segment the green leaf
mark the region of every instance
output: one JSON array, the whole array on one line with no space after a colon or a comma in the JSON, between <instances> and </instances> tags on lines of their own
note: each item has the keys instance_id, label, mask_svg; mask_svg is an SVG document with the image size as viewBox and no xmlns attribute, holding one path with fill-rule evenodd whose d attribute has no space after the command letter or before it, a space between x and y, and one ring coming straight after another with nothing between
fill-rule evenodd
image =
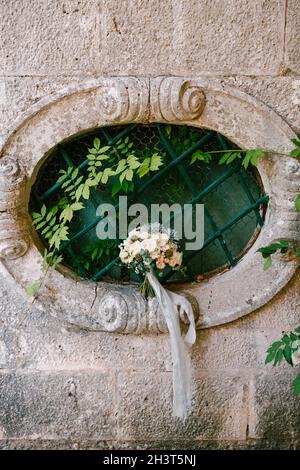
<instances>
[{"instance_id":1,"label":"green leaf","mask_svg":"<svg viewBox=\"0 0 300 470\"><path fill-rule=\"evenodd\" d=\"M105 154L101 154L103 155L98 155L96 158L97 161L101 161L108 160L109 158L109 156Z\"/></svg>"},{"instance_id":2,"label":"green leaf","mask_svg":"<svg viewBox=\"0 0 300 470\"><path fill-rule=\"evenodd\" d=\"M247 151L245 156L244 156L242 164L245 169L247 169L251 160L252 156L251 151Z\"/></svg>"},{"instance_id":3,"label":"green leaf","mask_svg":"<svg viewBox=\"0 0 300 470\"><path fill-rule=\"evenodd\" d=\"M226 165L228 165L238 158L240 158L240 154L237 152L233 152L226 161Z\"/></svg>"},{"instance_id":4,"label":"green leaf","mask_svg":"<svg viewBox=\"0 0 300 470\"><path fill-rule=\"evenodd\" d=\"M199 149L192 154L192 156L190 164L194 164L197 161L203 161L207 163L211 160L211 155L206 152L203 151Z\"/></svg>"},{"instance_id":5,"label":"green leaf","mask_svg":"<svg viewBox=\"0 0 300 470\"><path fill-rule=\"evenodd\" d=\"M294 145L297 147L300 147L300 140L296 139L291 139L291 142L295 144Z\"/></svg>"},{"instance_id":6,"label":"green leaf","mask_svg":"<svg viewBox=\"0 0 300 470\"><path fill-rule=\"evenodd\" d=\"M125 193L126 191L127 193L128 189L129 184L127 180L124 180L122 183L122 189L123 189Z\"/></svg>"},{"instance_id":7,"label":"green leaf","mask_svg":"<svg viewBox=\"0 0 300 470\"><path fill-rule=\"evenodd\" d=\"M72 220L73 216L73 211L71 206L67 206L62 212L60 215L59 219L65 223Z\"/></svg>"},{"instance_id":8,"label":"green leaf","mask_svg":"<svg viewBox=\"0 0 300 470\"><path fill-rule=\"evenodd\" d=\"M118 174L124 171L126 167L126 161L125 159L121 159L118 164L116 171L115 169L115 174Z\"/></svg>"},{"instance_id":9,"label":"green leaf","mask_svg":"<svg viewBox=\"0 0 300 470\"><path fill-rule=\"evenodd\" d=\"M170 125L167 125L165 128L165 130L167 137L170 137L171 135L172 129Z\"/></svg>"},{"instance_id":10,"label":"green leaf","mask_svg":"<svg viewBox=\"0 0 300 470\"><path fill-rule=\"evenodd\" d=\"M112 188L112 195L113 197L120 191L121 187L121 183L118 179L114 184Z\"/></svg>"},{"instance_id":11,"label":"green leaf","mask_svg":"<svg viewBox=\"0 0 300 470\"><path fill-rule=\"evenodd\" d=\"M299 158L300 156L300 148L296 147L298 148L293 149L290 153L290 156L294 158Z\"/></svg>"},{"instance_id":12,"label":"green leaf","mask_svg":"<svg viewBox=\"0 0 300 470\"><path fill-rule=\"evenodd\" d=\"M264 157L265 155L265 153L263 149L259 148L249 151L251 152L251 163L253 166L257 166L258 160Z\"/></svg>"},{"instance_id":13,"label":"green leaf","mask_svg":"<svg viewBox=\"0 0 300 470\"><path fill-rule=\"evenodd\" d=\"M290 344L290 339L288 335L286 333L282 338L283 343L284 343L288 345Z\"/></svg>"},{"instance_id":14,"label":"green leaf","mask_svg":"<svg viewBox=\"0 0 300 470\"><path fill-rule=\"evenodd\" d=\"M85 184L82 191L82 197L87 200L88 200L90 196L90 190L89 185Z\"/></svg>"},{"instance_id":15,"label":"green leaf","mask_svg":"<svg viewBox=\"0 0 300 470\"><path fill-rule=\"evenodd\" d=\"M291 139L291 140L294 144L297 147L290 152L290 156L294 158L299 158L300 156L300 140L298 139Z\"/></svg>"},{"instance_id":16,"label":"green leaf","mask_svg":"<svg viewBox=\"0 0 300 470\"><path fill-rule=\"evenodd\" d=\"M80 210L84 208L84 205L83 204L79 202L76 202L72 204L71 207L74 211Z\"/></svg>"},{"instance_id":17,"label":"green leaf","mask_svg":"<svg viewBox=\"0 0 300 470\"><path fill-rule=\"evenodd\" d=\"M298 396L300 393L300 372L296 377L293 382L293 392L294 396Z\"/></svg>"},{"instance_id":18,"label":"green leaf","mask_svg":"<svg viewBox=\"0 0 300 470\"><path fill-rule=\"evenodd\" d=\"M47 226L45 226L47 227L43 229L41 233L42 236L46 234L47 234L47 232L51 230L51 227Z\"/></svg>"},{"instance_id":19,"label":"green leaf","mask_svg":"<svg viewBox=\"0 0 300 470\"><path fill-rule=\"evenodd\" d=\"M115 171L114 171L110 168L105 168L105 171L104 169L103 174L101 178L101 183L106 184L108 180L108 178L115 175Z\"/></svg>"},{"instance_id":20,"label":"green leaf","mask_svg":"<svg viewBox=\"0 0 300 470\"><path fill-rule=\"evenodd\" d=\"M85 186L85 185L82 183L77 189L75 195L76 202L77 200L78 202L81 197Z\"/></svg>"},{"instance_id":21,"label":"green leaf","mask_svg":"<svg viewBox=\"0 0 300 470\"><path fill-rule=\"evenodd\" d=\"M279 347L282 346L282 341L280 340L273 342L272 344L267 350L267 352L275 351L276 352Z\"/></svg>"},{"instance_id":22,"label":"green leaf","mask_svg":"<svg viewBox=\"0 0 300 470\"><path fill-rule=\"evenodd\" d=\"M41 215L44 217L46 215L47 209L45 205L46 204L44 204L41 209Z\"/></svg>"},{"instance_id":23,"label":"green leaf","mask_svg":"<svg viewBox=\"0 0 300 470\"><path fill-rule=\"evenodd\" d=\"M42 279L39 279L39 280L35 282L30 286L26 289L26 292L29 297L32 297L36 295L40 288L42 284Z\"/></svg>"},{"instance_id":24,"label":"green leaf","mask_svg":"<svg viewBox=\"0 0 300 470\"><path fill-rule=\"evenodd\" d=\"M295 199L295 207L297 211L300 211L300 195L299 193Z\"/></svg>"},{"instance_id":25,"label":"green leaf","mask_svg":"<svg viewBox=\"0 0 300 470\"><path fill-rule=\"evenodd\" d=\"M132 155L130 155L127 159L127 164L130 170L133 170L139 168L141 164L138 160L136 156Z\"/></svg>"},{"instance_id":26,"label":"green leaf","mask_svg":"<svg viewBox=\"0 0 300 470\"><path fill-rule=\"evenodd\" d=\"M238 158L241 158L241 156L239 152L237 151L235 152L227 152L220 158L219 163L220 164L224 164L225 162L227 166L228 165Z\"/></svg>"},{"instance_id":27,"label":"green leaf","mask_svg":"<svg viewBox=\"0 0 300 470\"><path fill-rule=\"evenodd\" d=\"M96 149L98 150L100 147L100 140L97 136L96 138L94 138L93 144Z\"/></svg>"},{"instance_id":28,"label":"green leaf","mask_svg":"<svg viewBox=\"0 0 300 470\"><path fill-rule=\"evenodd\" d=\"M70 180L68 177L64 183L63 183L61 187L62 187L62 189L66 188L69 184L70 186Z\"/></svg>"},{"instance_id":29,"label":"green leaf","mask_svg":"<svg viewBox=\"0 0 300 470\"><path fill-rule=\"evenodd\" d=\"M31 215L33 219L40 218L41 218L41 214L40 214L36 212L32 212Z\"/></svg>"},{"instance_id":30,"label":"green leaf","mask_svg":"<svg viewBox=\"0 0 300 470\"><path fill-rule=\"evenodd\" d=\"M274 361L274 366L281 363L282 360L284 356L283 355L283 351L282 349L278 349L278 351L276 353Z\"/></svg>"},{"instance_id":31,"label":"green leaf","mask_svg":"<svg viewBox=\"0 0 300 470\"><path fill-rule=\"evenodd\" d=\"M128 191L133 192L135 187L134 184L133 180L132 182L131 180L128 185Z\"/></svg>"},{"instance_id":32,"label":"green leaf","mask_svg":"<svg viewBox=\"0 0 300 470\"><path fill-rule=\"evenodd\" d=\"M265 364L267 364L273 361L274 358L276 353L272 351L268 353L265 360Z\"/></svg>"},{"instance_id":33,"label":"green leaf","mask_svg":"<svg viewBox=\"0 0 300 470\"><path fill-rule=\"evenodd\" d=\"M60 183L63 182L66 178L66 174L64 171L64 174L57 179L56 183Z\"/></svg>"},{"instance_id":34,"label":"green leaf","mask_svg":"<svg viewBox=\"0 0 300 470\"><path fill-rule=\"evenodd\" d=\"M260 248L256 251L261 253L264 255L268 256L275 253L277 250L281 248L281 244L279 243L274 243Z\"/></svg>"},{"instance_id":35,"label":"green leaf","mask_svg":"<svg viewBox=\"0 0 300 470\"><path fill-rule=\"evenodd\" d=\"M270 268L272 264L272 260L271 256L268 256L265 260L263 268L265 272L266 271Z\"/></svg>"},{"instance_id":36,"label":"green leaf","mask_svg":"<svg viewBox=\"0 0 300 470\"><path fill-rule=\"evenodd\" d=\"M149 173L150 169L150 165L151 159L148 157L142 161L141 165L138 170L138 172L137 172L141 179L144 176Z\"/></svg>"},{"instance_id":37,"label":"green leaf","mask_svg":"<svg viewBox=\"0 0 300 470\"><path fill-rule=\"evenodd\" d=\"M68 227L64 226L58 228L49 241L49 244L50 248L54 245L56 249L60 249L59 248L61 241L69 240L68 239Z\"/></svg>"},{"instance_id":38,"label":"green leaf","mask_svg":"<svg viewBox=\"0 0 300 470\"><path fill-rule=\"evenodd\" d=\"M102 154L106 152L110 149L110 146L103 146L105 147L101 147L98 152L98 156L100 154Z\"/></svg>"},{"instance_id":39,"label":"green leaf","mask_svg":"<svg viewBox=\"0 0 300 470\"><path fill-rule=\"evenodd\" d=\"M126 174L126 171L128 170L126 170L122 172L119 178L120 182L122 183L125 178ZM123 188L123 185L122 186Z\"/></svg>"},{"instance_id":40,"label":"green leaf","mask_svg":"<svg viewBox=\"0 0 300 470\"><path fill-rule=\"evenodd\" d=\"M78 167L77 169L76 167L72 173L72 177L71 175L72 179L75 179L78 175L79 171Z\"/></svg>"},{"instance_id":41,"label":"green leaf","mask_svg":"<svg viewBox=\"0 0 300 470\"><path fill-rule=\"evenodd\" d=\"M287 346L283 349L283 354L285 359L288 364L293 365L292 358L292 351L290 346L289 345L285 345Z\"/></svg>"},{"instance_id":42,"label":"green leaf","mask_svg":"<svg viewBox=\"0 0 300 470\"><path fill-rule=\"evenodd\" d=\"M162 156L161 156L158 154L153 154L151 158L150 167L150 171L156 171L163 165Z\"/></svg>"},{"instance_id":43,"label":"green leaf","mask_svg":"<svg viewBox=\"0 0 300 470\"><path fill-rule=\"evenodd\" d=\"M131 169L127 169L129 170L126 170L126 174L125 176L127 181L132 181L133 177L133 171Z\"/></svg>"},{"instance_id":44,"label":"green leaf","mask_svg":"<svg viewBox=\"0 0 300 470\"><path fill-rule=\"evenodd\" d=\"M47 222L45 221L40 222L42 223L37 224L35 228L37 229L35 230L38 230L43 227L44 227Z\"/></svg>"}]
</instances>

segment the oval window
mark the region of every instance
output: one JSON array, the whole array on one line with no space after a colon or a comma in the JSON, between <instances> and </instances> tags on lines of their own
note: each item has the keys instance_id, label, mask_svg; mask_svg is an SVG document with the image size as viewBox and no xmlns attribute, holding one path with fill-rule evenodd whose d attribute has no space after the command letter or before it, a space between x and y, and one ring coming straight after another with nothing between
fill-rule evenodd
<instances>
[{"instance_id":1,"label":"oval window","mask_svg":"<svg viewBox=\"0 0 300 470\"><path fill-rule=\"evenodd\" d=\"M96 215L97 207L104 202L113 204L118 214L119 195L127 195L130 203L141 202L150 209L150 204L204 204L204 246L200 251L184 251L185 272L171 276L167 271L164 280L194 280L234 266L255 240L262 225L267 202L258 173L254 167L243 168L240 159L228 156L225 150L238 150L237 146L216 132L187 126L157 125L137 125L113 127L103 127L69 139L52 149L39 171L31 193L30 206L34 225L45 247L54 250L63 257L62 263L81 277L95 281L102 280L134 281L136 276L121 267L118 257L118 246L121 240L99 240L96 233L96 227L101 217ZM102 173L97 185L89 186L83 185L89 175L96 175ZM55 230L61 227L60 220L66 220L65 231L55 239ZM115 174L108 172L112 167Z\"/></svg>"}]
</instances>

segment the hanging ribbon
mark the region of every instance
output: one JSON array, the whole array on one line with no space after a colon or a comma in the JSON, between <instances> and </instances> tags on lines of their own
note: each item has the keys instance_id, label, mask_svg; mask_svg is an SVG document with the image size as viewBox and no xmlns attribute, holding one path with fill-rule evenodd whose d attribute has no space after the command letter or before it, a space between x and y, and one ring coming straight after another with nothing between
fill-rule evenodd
<instances>
[{"instance_id":1,"label":"hanging ribbon","mask_svg":"<svg viewBox=\"0 0 300 470\"><path fill-rule=\"evenodd\" d=\"M147 278L154 291L163 313L169 330L172 356L173 366L173 412L174 416L184 419L188 414L191 407L191 368L190 347L196 342L196 333L193 309L189 301L184 297L163 288L156 277L153 273L147 273ZM188 332L182 338L180 327L180 318L184 319L186 315L189 322Z\"/></svg>"}]
</instances>

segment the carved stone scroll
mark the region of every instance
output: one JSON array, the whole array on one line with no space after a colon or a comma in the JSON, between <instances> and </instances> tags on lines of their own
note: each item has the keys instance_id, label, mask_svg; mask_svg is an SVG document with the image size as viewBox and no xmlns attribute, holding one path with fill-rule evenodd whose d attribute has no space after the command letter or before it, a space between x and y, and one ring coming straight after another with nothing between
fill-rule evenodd
<instances>
[{"instance_id":1,"label":"carved stone scroll","mask_svg":"<svg viewBox=\"0 0 300 470\"><path fill-rule=\"evenodd\" d=\"M204 109L206 101L203 89L196 84L191 80L186 80L182 78L167 77L162 79L157 79L153 82L152 91L152 103L153 109L156 119L161 119L172 122L173 121L193 121L200 117Z\"/></svg>"}]
</instances>

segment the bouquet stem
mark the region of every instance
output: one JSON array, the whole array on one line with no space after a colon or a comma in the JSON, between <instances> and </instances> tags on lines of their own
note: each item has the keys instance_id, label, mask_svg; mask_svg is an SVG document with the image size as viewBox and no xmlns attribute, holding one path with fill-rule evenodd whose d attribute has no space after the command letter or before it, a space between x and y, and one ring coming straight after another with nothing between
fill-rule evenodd
<instances>
[{"instance_id":1,"label":"bouquet stem","mask_svg":"<svg viewBox=\"0 0 300 470\"><path fill-rule=\"evenodd\" d=\"M142 295L146 298L151 298L155 297L155 293L152 286L149 281L147 276L146 275L142 284L141 284L139 288Z\"/></svg>"}]
</instances>

